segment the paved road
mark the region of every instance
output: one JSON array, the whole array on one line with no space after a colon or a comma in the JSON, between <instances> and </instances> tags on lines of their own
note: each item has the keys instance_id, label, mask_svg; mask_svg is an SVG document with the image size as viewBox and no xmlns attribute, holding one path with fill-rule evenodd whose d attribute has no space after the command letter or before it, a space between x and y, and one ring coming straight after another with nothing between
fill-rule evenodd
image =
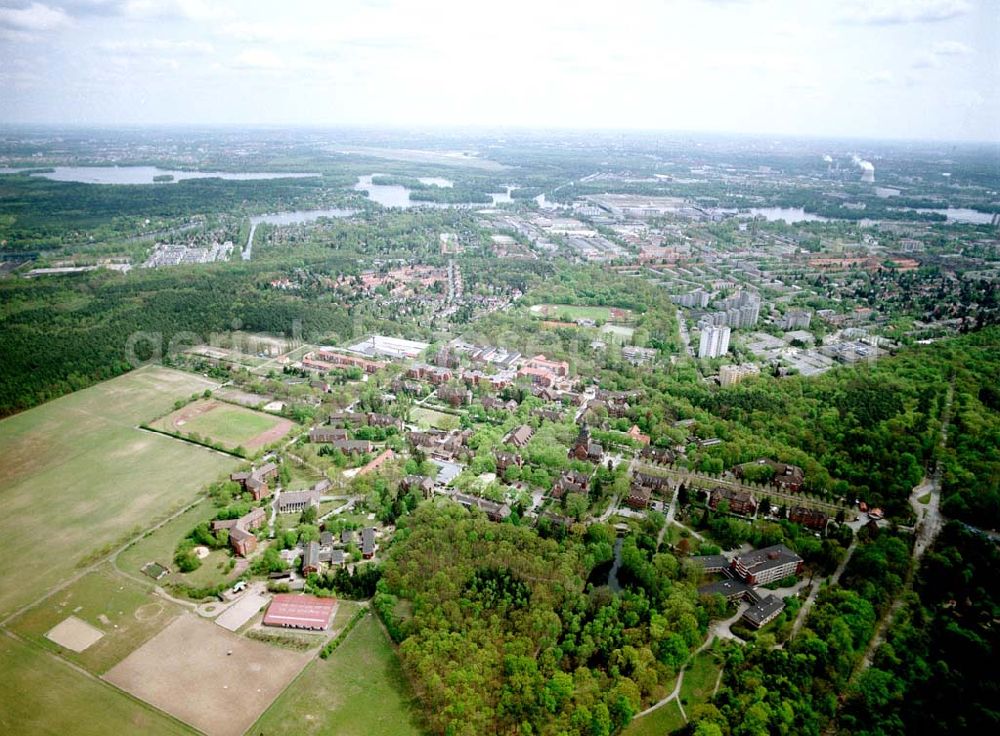
<instances>
[{"instance_id":1,"label":"paved road","mask_svg":"<svg viewBox=\"0 0 1000 736\"><path fill-rule=\"evenodd\" d=\"M910 502L917 513L916 536L912 553L912 559L903 590L898 593L890 609L882 618L853 676L855 678L866 670L871 664L875 653L883 642L889 628L905 598L905 593L912 589L913 581L923 555L932 545L944 524L944 520L940 512L941 478L941 463L937 461L930 477L916 487L910 495ZM954 391L954 378L949 385L942 415L941 430L938 445L939 451L945 447L948 435ZM930 498L928 504L921 504L918 499L930 492Z\"/></svg>"}]
</instances>

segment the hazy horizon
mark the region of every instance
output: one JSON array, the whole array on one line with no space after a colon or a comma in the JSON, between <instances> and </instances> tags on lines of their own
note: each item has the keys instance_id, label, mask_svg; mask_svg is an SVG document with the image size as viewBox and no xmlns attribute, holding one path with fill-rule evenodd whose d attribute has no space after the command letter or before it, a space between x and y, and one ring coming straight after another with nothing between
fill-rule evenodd
<instances>
[{"instance_id":1,"label":"hazy horizon","mask_svg":"<svg viewBox=\"0 0 1000 736\"><path fill-rule=\"evenodd\" d=\"M660 135L726 135L947 143L1000 142L1000 7L988 0L889 0L825 3L784 0L626 0L609 9L606 3L587 2L568 7L550 3L509 2L498 8L437 0L414 6L393 0L352 3L297 3L278 12L270 2L202 2L198 0L0 0L0 124L78 127L269 127L522 131L594 131Z\"/></svg>"}]
</instances>

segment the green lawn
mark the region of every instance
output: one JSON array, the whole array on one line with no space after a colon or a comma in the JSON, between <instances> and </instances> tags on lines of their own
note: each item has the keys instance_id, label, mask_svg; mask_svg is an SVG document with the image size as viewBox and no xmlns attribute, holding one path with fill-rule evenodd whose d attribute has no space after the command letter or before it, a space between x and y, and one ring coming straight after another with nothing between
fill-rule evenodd
<instances>
[{"instance_id":1,"label":"green lawn","mask_svg":"<svg viewBox=\"0 0 1000 736\"><path fill-rule=\"evenodd\" d=\"M152 423L153 428L185 435L197 435L203 439L208 439L230 449L242 446L246 449L256 449L259 444L268 444L286 434L293 425L287 420L240 406L213 400L199 400ZM255 438L275 429L277 436L263 443L254 442ZM197 415L188 417L193 411Z\"/></svg>"},{"instance_id":2,"label":"green lawn","mask_svg":"<svg viewBox=\"0 0 1000 736\"><path fill-rule=\"evenodd\" d=\"M385 633L373 615L369 614L358 623L346 639L327 660L318 659L310 663L295 681L271 706L249 732L253 734L263 733L269 736L337 734L341 736L407 736L420 734L415 715L417 709L395 653Z\"/></svg>"},{"instance_id":3,"label":"green lawn","mask_svg":"<svg viewBox=\"0 0 1000 736\"><path fill-rule=\"evenodd\" d=\"M147 736L166 736L195 733L182 724L59 661L47 652L4 636L0 636L0 670L4 675L5 686L0 689L0 732L11 734L31 734L41 736L61 736L66 733L78 736L106 736L110 734L143 734Z\"/></svg>"},{"instance_id":4,"label":"green lawn","mask_svg":"<svg viewBox=\"0 0 1000 736\"><path fill-rule=\"evenodd\" d=\"M152 533L144 537L119 555L115 562L119 570L136 577L144 577L140 569L148 562L156 562L173 570L174 566L173 561L174 553L179 542L199 523L215 518L216 508L212 502L206 499ZM160 581L161 585L169 581L179 582L185 578L182 574L174 572Z\"/></svg>"},{"instance_id":5,"label":"green lawn","mask_svg":"<svg viewBox=\"0 0 1000 736\"><path fill-rule=\"evenodd\" d=\"M126 579L107 564L97 571L87 575L18 617L10 625L13 630L97 674L103 674L167 625L181 611L180 606L148 594L153 585L144 586ZM104 632L101 639L79 654L63 648L46 638L45 633L72 614Z\"/></svg>"},{"instance_id":6,"label":"green lawn","mask_svg":"<svg viewBox=\"0 0 1000 736\"><path fill-rule=\"evenodd\" d=\"M456 429L459 425L460 421L457 416L421 407L416 407L410 410L410 420L424 430L432 428L446 430Z\"/></svg>"},{"instance_id":7,"label":"green lawn","mask_svg":"<svg viewBox=\"0 0 1000 736\"><path fill-rule=\"evenodd\" d=\"M932 494L929 492L918 498L919 503L926 505L930 502Z\"/></svg>"},{"instance_id":8,"label":"green lawn","mask_svg":"<svg viewBox=\"0 0 1000 736\"><path fill-rule=\"evenodd\" d=\"M698 704L705 703L713 694L722 666L714 652L710 648L698 654L686 668L680 694L681 701L686 710Z\"/></svg>"},{"instance_id":9,"label":"green lawn","mask_svg":"<svg viewBox=\"0 0 1000 736\"><path fill-rule=\"evenodd\" d=\"M201 488L237 467L235 459L161 435L136 429L140 422L168 411L175 401L216 386L198 376L158 367L146 367L0 421L0 451L5 471L0 477L0 580L0 617L26 604L71 575L78 564L193 499Z\"/></svg>"},{"instance_id":10,"label":"green lawn","mask_svg":"<svg viewBox=\"0 0 1000 736\"><path fill-rule=\"evenodd\" d=\"M623 732L623 736L664 736L672 733L684 727L686 723L675 699L644 717L634 720Z\"/></svg>"}]
</instances>

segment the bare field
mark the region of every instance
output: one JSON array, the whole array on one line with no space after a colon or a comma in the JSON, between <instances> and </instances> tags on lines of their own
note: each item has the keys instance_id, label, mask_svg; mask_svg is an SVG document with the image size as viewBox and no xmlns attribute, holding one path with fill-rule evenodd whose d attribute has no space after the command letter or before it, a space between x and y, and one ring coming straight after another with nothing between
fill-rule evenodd
<instances>
[{"instance_id":1,"label":"bare field","mask_svg":"<svg viewBox=\"0 0 1000 736\"><path fill-rule=\"evenodd\" d=\"M198 447L137 429L140 422L168 411L175 401L216 386L202 377L151 365L0 421L0 602L0 618L33 600L71 575L82 559L137 529L146 528L182 503L192 500L198 491L237 466L235 460Z\"/></svg>"},{"instance_id":2,"label":"bare field","mask_svg":"<svg viewBox=\"0 0 1000 736\"><path fill-rule=\"evenodd\" d=\"M29 609L9 624L13 631L72 662L98 675L106 672L170 623L183 610L178 605L150 594L152 583L143 585L116 573L108 563ZM81 634L86 629L101 636L83 649L73 645L82 640L60 636L59 633ZM66 621L79 621L79 626L65 627Z\"/></svg>"},{"instance_id":3,"label":"bare field","mask_svg":"<svg viewBox=\"0 0 1000 736\"><path fill-rule=\"evenodd\" d=\"M176 736L193 733L190 728L88 676L74 669L45 651L7 636L0 636L0 671L4 676L5 687L0 688L0 733L41 735L106 736L110 734L141 734L145 736Z\"/></svg>"},{"instance_id":4,"label":"bare field","mask_svg":"<svg viewBox=\"0 0 1000 736\"><path fill-rule=\"evenodd\" d=\"M310 655L290 651L235 635L193 614L185 614L107 673L106 680L211 736L240 736L252 725L268 706L309 661Z\"/></svg>"}]
</instances>

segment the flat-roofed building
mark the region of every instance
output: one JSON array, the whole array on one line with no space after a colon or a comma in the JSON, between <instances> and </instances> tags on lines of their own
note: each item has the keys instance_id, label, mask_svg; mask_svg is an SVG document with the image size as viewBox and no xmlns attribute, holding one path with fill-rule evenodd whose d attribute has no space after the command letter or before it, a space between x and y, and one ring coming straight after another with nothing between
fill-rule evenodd
<instances>
[{"instance_id":1,"label":"flat-roofed building","mask_svg":"<svg viewBox=\"0 0 1000 736\"><path fill-rule=\"evenodd\" d=\"M270 626L315 630L324 630L328 628L338 601L332 598L321 598L308 595L280 594L275 596L264 616L263 624Z\"/></svg>"},{"instance_id":2,"label":"flat-roofed building","mask_svg":"<svg viewBox=\"0 0 1000 736\"><path fill-rule=\"evenodd\" d=\"M781 613L785 606L784 601L773 595L769 595L757 602L751 602L749 606L742 616L742 619L754 627L759 629L769 623Z\"/></svg>"},{"instance_id":3,"label":"flat-roofed building","mask_svg":"<svg viewBox=\"0 0 1000 736\"><path fill-rule=\"evenodd\" d=\"M753 586L764 585L800 572L803 562L801 557L782 544L780 544L752 551L734 558L731 568L734 573L748 584Z\"/></svg>"}]
</instances>

